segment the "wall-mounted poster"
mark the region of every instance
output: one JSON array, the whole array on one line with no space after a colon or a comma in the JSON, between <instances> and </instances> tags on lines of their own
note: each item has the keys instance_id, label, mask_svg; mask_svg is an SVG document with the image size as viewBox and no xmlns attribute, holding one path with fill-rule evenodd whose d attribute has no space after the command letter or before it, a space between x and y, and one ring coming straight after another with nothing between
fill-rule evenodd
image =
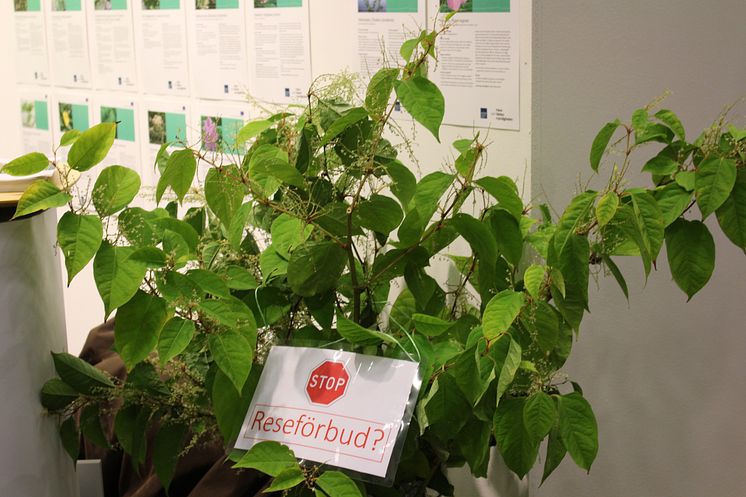
<instances>
[{"instance_id":1,"label":"wall-mounted poster","mask_svg":"<svg viewBox=\"0 0 746 497\"><path fill-rule=\"evenodd\" d=\"M56 86L75 88L91 88L91 76L87 32L86 11L87 3L82 0L49 0L50 9L48 13L49 48L52 74Z\"/></svg>"},{"instance_id":2,"label":"wall-mounted poster","mask_svg":"<svg viewBox=\"0 0 746 497\"><path fill-rule=\"evenodd\" d=\"M245 0L182 0L188 2L189 30L190 65L192 72L193 95L204 98L245 100L248 86L248 68L245 23Z\"/></svg>"},{"instance_id":3,"label":"wall-mounted poster","mask_svg":"<svg viewBox=\"0 0 746 497\"><path fill-rule=\"evenodd\" d=\"M93 9L88 11L91 30L92 62L94 78L94 84L96 88L110 90L125 90L136 91L138 87L137 72L135 55L132 0L93 0Z\"/></svg>"},{"instance_id":4,"label":"wall-mounted poster","mask_svg":"<svg viewBox=\"0 0 746 497\"><path fill-rule=\"evenodd\" d=\"M237 143L238 132L249 119L249 104L226 103L201 100L195 103L192 115L193 123L192 128L198 131L197 138L205 159L198 163L198 181L203 182L207 171L210 167L231 164L240 164L246 151L245 145Z\"/></svg>"},{"instance_id":5,"label":"wall-mounted poster","mask_svg":"<svg viewBox=\"0 0 746 497\"><path fill-rule=\"evenodd\" d=\"M168 151L173 151L179 144L192 143L191 138L192 134L188 128L189 118L189 106L184 102L176 100L159 98L152 100L146 100L141 103L138 121L140 131L141 153L141 170L142 184L148 186L156 186L158 179L157 167L155 161L161 147L165 145Z\"/></svg>"},{"instance_id":6,"label":"wall-mounted poster","mask_svg":"<svg viewBox=\"0 0 746 497\"><path fill-rule=\"evenodd\" d=\"M364 75L372 75L383 66L397 66L400 62L399 48L406 39L416 37L426 26L427 19L425 9L425 0L350 0L357 4L357 38L359 62L359 70Z\"/></svg>"},{"instance_id":7,"label":"wall-mounted poster","mask_svg":"<svg viewBox=\"0 0 746 497\"><path fill-rule=\"evenodd\" d=\"M61 138L66 132L73 131L83 132L91 126L92 120L90 100L88 93L81 91L74 92L70 91L53 95L51 109L52 134L54 144L59 144ZM66 160L69 147L63 147L57 150L56 156L58 160Z\"/></svg>"},{"instance_id":8,"label":"wall-mounted poster","mask_svg":"<svg viewBox=\"0 0 746 497\"><path fill-rule=\"evenodd\" d=\"M42 7L41 0L14 0L15 53L17 82L28 84L48 84L50 79L49 72L44 13Z\"/></svg>"},{"instance_id":9,"label":"wall-mounted poster","mask_svg":"<svg viewBox=\"0 0 746 497\"><path fill-rule=\"evenodd\" d=\"M250 91L251 97L261 101L281 104L297 102L305 99L311 82L311 69L309 15L308 0L249 0L247 31L251 56Z\"/></svg>"},{"instance_id":10,"label":"wall-mounted poster","mask_svg":"<svg viewBox=\"0 0 746 497\"><path fill-rule=\"evenodd\" d=\"M458 13L451 19L453 26L440 38L437 70L432 75L433 81L439 86L445 97L446 107L444 120L446 124L514 130L519 130L519 0L433 0L433 7L445 14L458 9Z\"/></svg>"},{"instance_id":11,"label":"wall-mounted poster","mask_svg":"<svg viewBox=\"0 0 746 497\"><path fill-rule=\"evenodd\" d=\"M49 111L49 100L46 88L35 91L25 91L20 94L19 104L21 127L22 147L23 153L40 152L44 153L51 158L53 150Z\"/></svg>"},{"instance_id":12,"label":"wall-mounted poster","mask_svg":"<svg viewBox=\"0 0 746 497\"><path fill-rule=\"evenodd\" d=\"M95 123L106 122L116 122L117 126L114 144L104 160L101 166L116 165L128 166L140 173L140 145L138 141L137 126L137 107L134 95L104 92L95 93L93 118Z\"/></svg>"},{"instance_id":13,"label":"wall-mounted poster","mask_svg":"<svg viewBox=\"0 0 746 497\"><path fill-rule=\"evenodd\" d=\"M149 93L168 95L189 95L189 81L187 35L185 2L191 0L132 0L135 22L135 34L142 90Z\"/></svg>"}]
</instances>

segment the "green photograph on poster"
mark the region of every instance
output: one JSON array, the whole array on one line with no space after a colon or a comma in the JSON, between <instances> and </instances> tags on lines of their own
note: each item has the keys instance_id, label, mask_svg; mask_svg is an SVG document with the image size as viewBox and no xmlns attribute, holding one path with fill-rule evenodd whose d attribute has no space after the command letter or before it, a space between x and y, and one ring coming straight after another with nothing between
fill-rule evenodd
<instances>
[{"instance_id":1,"label":"green photograph on poster","mask_svg":"<svg viewBox=\"0 0 746 497\"><path fill-rule=\"evenodd\" d=\"M452 12L456 11L461 12L472 12L476 13L485 12L510 12L510 0L440 0L440 12Z\"/></svg>"},{"instance_id":2,"label":"green photograph on poster","mask_svg":"<svg viewBox=\"0 0 746 497\"><path fill-rule=\"evenodd\" d=\"M127 10L127 0L94 0L94 10L104 10L106 11L111 10Z\"/></svg>"},{"instance_id":3,"label":"green photograph on poster","mask_svg":"<svg viewBox=\"0 0 746 497\"><path fill-rule=\"evenodd\" d=\"M17 12L41 12L41 0L14 0L14 10Z\"/></svg>"},{"instance_id":4,"label":"green photograph on poster","mask_svg":"<svg viewBox=\"0 0 746 497\"><path fill-rule=\"evenodd\" d=\"M89 129L88 110L87 105L75 104L60 102L58 105L58 112L61 132L65 132L74 130L83 131Z\"/></svg>"},{"instance_id":5,"label":"green photograph on poster","mask_svg":"<svg viewBox=\"0 0 746 497\"><path fill-rule=\"evenodd\" d=\"M52 11L81 11L82 9L81 0L52 0Z\"/></svg>"},{"instance_id":6,"label":"green photograph on poster","mask_svg":"<svg viewBox=\"0 0 746 497\"><path fill-rule=\"evenodd\" d=\"M100 112L101 122L113 122L117 124L115 139L135 142L134 117L134 112L132 109L111 107L102 106Z\"/></svg>"},{"instance_id":7,"label":"green photograph on poster","mask_svg":"<svg viewBox=\"0 0 746 497\"><path fill-rule=\"evenodd\" d=\"M155 145L161 145L167 143L181 141L185 141L186 122L186 118L184 114L155 111L148 111L148 127L149 143Z\"/></svg>"},{"instance_id":8,"label":"green photograph on poster","mask_svg":"<svg viewBox=\"0 0 746 497\"><path fill-rule=\"evenodd\" d=\"M42 100L23 100L21 103L21 117L22 127L27 128L45 130L49 130L48 119L48 113L47 102Z\"/></svg>"},{"instance_id":9,"label":"green photograph on poster","mask_svg":"<svg viewBox=\"0 0 746 497\"><path fill-rule=\"evenodd\" d=\"M418 0L357 0L358 12L365 13L414 13L418 12Z\"/></svg>"},{"instance_id":10,"label":"green photograph on poster","mask_svg":"<svg viewBox=\"0 0 746 497\"><path fill-rule=\"evenodd\" d=\"M195 0L195 8L198 10L227 9L235 9L239 8L239 0Z\"/></svg>"},{"instance_id":11,"label":"green photograph on poster","mask_svg":"<svg viewBox=\"0 0 746 497\"><path fill-rule=\"evenodd\" d=\"M225 118L214 116L201 116L200 120L200 124L202 148L207 151L231 153L237 153L242 152L236 148L236 139L239 131L245 123L240 119Z\"/></svg>"},{"instance_id":12,"label":"green photograph on poster","mask_svg":"<svg viewBox=\"0 0 746 497\"><path fill-rule=\"evenodd\" d=\"M254 8L274 8L297 7L302 7L302 0L254 0Z\"/></svg>"},{"instance_id":13,"label":"green photograph on poster","mask_svg":"<svg viewBox=\"0 0 746 497\"><path fill-rule=\"evenodd\" d=\"M142 10L171 10L180 8L180 0L142 0Z\"/></svg>"}]
</instances>

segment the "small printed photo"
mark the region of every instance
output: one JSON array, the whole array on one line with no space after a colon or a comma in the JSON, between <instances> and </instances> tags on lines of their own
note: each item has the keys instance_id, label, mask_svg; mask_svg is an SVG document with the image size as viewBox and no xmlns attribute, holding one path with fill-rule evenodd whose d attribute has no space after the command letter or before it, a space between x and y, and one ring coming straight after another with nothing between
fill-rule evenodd
<instances>
[{"instance_id":1,"label":"small printed photo","mask_svg":"<svg viewBox=\"0 0 746 497\"><path fill-rule=\"evenodd\" d=\"M464 12L473 12L473 0L440 0L440 12L451 12L455 11Z\"/></svg>"},{"instance_id":2,"label":"small printed photo","mask_svg":"<svg viewBox=\"0 0 746 497\"><path fill-rule=\"evenodd\" d=\"M64 11L68 10L67 7L66 0L52 0L52 11Z\"/></svg>"},{"instance_id":3,"label":"small printed photo","mask_svg":"<svg viewBox=\"0 0 746 497\"><path fill-rule=\"evenodd\" d=\"M142 6L143 10L159 10L160 8L160 0L142 0Z\"/></svg>"},{"instance_id":4,"label":"small printed photo","mask_svg":"<svg viewBox=\"0 0 746 497\"><path fill-rule=\"evenodd\" d=\"M166 143L166 116L164 112L158 112L148 111L148 123L149 141L151 144L160 145Z\"/></svg>"},{"instance_id":5,"label":"small printed photo","mask_svg":"<svg viewBox=\"0 0 746 497\"><path fill-rule=\"evenodd\" d=\"M254 7L257 8L272 8L277 7L277 0L254 0Z\"/></svg>"},{"instance_id":6,"label":"small printed photo","mask_svg":"<svg viewBox=\"0 0 746 497\"><path fill-rule=\"evenodd\" d=\"M14 0L14 10L17 12L23 12L28 11L28 0Z\"/></svg>"},{"instance_id":7,"label":"small printed photo","mask_svg":"<svg viewBox=\"0 0 746 497\"><path fill-rule=\"evenodd\" d=\"M73 118L72 104L59 102L59 109L60 131L65 132L75 129L74 125Z\"/></svg>"},{"instance_id":8,"label":"small printed photo","mask_svg":"<svg viewBox=\"0 0 746 497\"><path fill-rule=\"evenodd\" d=\"M202 10L215 9L217 8L216 4L216 0L196 0L195 2L195 6L197 10Z\"/></svg>"},{"instance_id":9,"label":"small printed photo","mask_svg":"<svg viewBox=\"0 0 746 497\"><path fill-rule=\"evenodd\" d=\"M28 128L36 128L35 105L34 101L25 101L25 100L21 102L21 114L22 126Z\"/></svg>"},{"instance_id":10,"label":"small printed photo","mask_svg":"<svg viewBox=\"0 0 746 497\"><path fill-rule=\"evenodd\" d=\"M101 123L107 122L111 122L116 123L119 121L117 117L117 109L113 107L107 107L101 106ZM115 139L120 139L120 126L117 126L116 130Z\"/></svg>"},{"instance_id":11,"label":"small printed photo","mask_svg":"<svg viewBox=\"0 0 746 497\"><path fill-rule=\"evenodd\" d=\"M112 10L112 5L111 0L95 0L94 3L94 9L97 10Z\"/></svg>"},{"instance_id":12,"label":"small printed photo","mask_svg":"<svg viewBox=\"0 0 746 497\"><path fill-rule=\"evenodd\" d=\"M387 12L387 0L358 0L358 12Z\"/></svg>"},{"instance_id":13,"label":"small printed photo","mask_svg":"<svg viewBox=\"0 0 746 497\"><path fill-rule=\"evenodd\" d=\"M220 117L208 116L202 116L200 125L201 133L202 149L209 151L217 151L222 142L222 120Z\"/></svg>"}]
</instances>

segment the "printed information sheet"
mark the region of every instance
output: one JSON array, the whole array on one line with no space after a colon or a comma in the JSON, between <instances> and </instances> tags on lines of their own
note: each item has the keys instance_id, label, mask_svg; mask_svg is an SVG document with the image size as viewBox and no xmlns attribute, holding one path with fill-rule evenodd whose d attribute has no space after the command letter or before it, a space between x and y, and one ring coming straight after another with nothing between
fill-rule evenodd
<instances>
[{"instance_id":1,"label":"printed information sheet","mask_svg":"<svg viewBox=\"0 0 746 497\"><path fill-rule=\"evenodd\" d=\"M52 98L51 115L53 144L58 145L64 133L75 130L82 132L88 129L92 122L90 99L87 92L79 91L75 91L54 94ZM59 148L56 156L58 160L66 160L70 146Z\"/></svg>"},{"instance_id":2,"label":"printed information sheet","mask_svg":"<svg viewBox=\"0 0 746 497\"><path fill-rule=\"evenodd\" d=\"M137 128L136 124L137 107L134 95L105 92L96 92L94 103L94 123L109 122L118 122L114 144L101 164L103 168L110 165L121 165L131 168L140 173L140 148L137 138Z\"/></svg>"},{"instance_id":3,"label":"printed information sheet","mask_svg":"<svg viewBox=\"0 0 746 497\"><path fill-rule=\"evenodd\" d=\"M39 88L37 91L25 91L20 94L19 108L21 125L22 147L23 153L42 152L51 158L53 149L51 128L50 123L48 90Z\"/></svg>"},{"instance_id":4,"label":"printed information sheet","mask_svg":"<svg viewBox=\"0 0 746 497\"><path fill-rule=\"evenodd\" d=\"M249 449L260 441L275 441L288 445L294 452L296 457L332 466L349 469L385 478L395 448L397 436L404 436L403 429L409 421L411 414L407 407L413 388L419 388L418 363L327 349L275 346L270 351L235 447L239 449Z\"/></svg>"},{"instance_id":5,"label":"printed information sheet","mask_svg":"<svg viewBox=\"0 0 746 497\"><path fill-rule=\"evenodd\" d=\"M50 83L44 13L42 9L41 0L14 0L15 55L16 60L17 82L31 84L46 84Z\"/></svg>"},{"instance_id":6,"label":"printed information sheet","mask_svg":"<svg viewBox=\"0 0 746 497\"><path fill-rule=\"evenodd\" d=\"M156 186L158 176L156 172L155 161L159 150L165 143L184 142L193 144L187 124L189 120L189 108L186 103L176 100L170 100L161 98L141 102L137 128L140 130L141 156L141 172L142 184L148 186ZM175 147L168 147L169 152Z\"/></svg>"},{"instance_id":7,"label":"printed information sheet","mask_svg":"<svg viewBox=\"0 0 746 497\"><path fill-rule=\"evenodd\" d=\"M123 90L138 91L138 85L134 43L134 36L132 2L137 0L94 0L94 9L89 11L89 24L92 30L92 60L94 79L94 84L97 88L109 90Z\"/></svg>"},{"instance_id":8,"label":"printed information sheet","mask_svg":"<svg viewBox=\"0 0 746 497\"><path fill-rule=\"evenodd\" d=\"M183 3L189 0L132 0L134 9L136 45L138 49L139 70L142 88L144 92L168 95L189 95L189 80L186 13Z\"/></svg>"},{"instance_id":9,"label":"printed information sheet","mask_svg":"<svg viewBox=\"0 0 746 497\"><path fill-rule=\"evenodd\" d=\"M251 97L262 101L281 104L298 102L305 99L311 82L311 72L309 14L308 0L249 0L247 27L248 43L250 50L250 90Z\"/></svg>"},{"instance_id":10,"label":"printed information sheet","mask_svg":"<svg viewBox=\"0 0 746 497\"><path fill-rule=\"evenodd\" d=\"M197 178L200 183L204 181L207 171L214 165L240 164L245 154L245 146L237 146L237 136L239 131L249 119L249 104L227 103L201 100L196 102L192 114L193 123L192 128L198 130L200 146L205 156L206 160L199 161Z\"/></svg>"},{"instance_id":11,"label":"printed information sheet","mask_svg":"<svg viewBox=\"0 0 746 497\"><path fill-rule=\"evenodd\" d=\"M519 1L515 0L433 0L433 8L438 8L444 14L455 9L459 11L451 20L454 26L443 35L439 42L438 65L431 77L444 94L446 105L444 124L514 130L519 129Z\"/></svg>"},{"instance_id":12,"label":"printed information sheet","mask_svg":"<svg viewBox=\"0 0 746 497\"><path fill-rule=\"evenodd\" d=\"M193 95L198 97L220 99L245 100L248 86L248 68L245 26L245 0L188 0L189 30L190 66L192 70Z\"/></svg>"},{"instance_id":13,"label":"printed information sheet","mask_svg":"<svg viewBox=\"0 0 746 497\"><path fill-rule=\"evenodd\" d=\"M86 15L86 3L82 0L49 0L50 8L48 22L51 68L55 85L73 88L91 88L91 82Z\"/></svg>"},{"instance_id":14,"label":"printed information sheet","mask_svg":"<svg viewBox=\"0 0 746 497\"><path fill-rule=\"evenodd\" d=\"M383 66L395 67L402 62L399 52L400 46L407 39L416 37L422 29L426 28L427 19L425 11L425 0L351 0L357 2L357 37L359 60L359 70L365 76L371 76Z\"/></svg>"}]
</instances>

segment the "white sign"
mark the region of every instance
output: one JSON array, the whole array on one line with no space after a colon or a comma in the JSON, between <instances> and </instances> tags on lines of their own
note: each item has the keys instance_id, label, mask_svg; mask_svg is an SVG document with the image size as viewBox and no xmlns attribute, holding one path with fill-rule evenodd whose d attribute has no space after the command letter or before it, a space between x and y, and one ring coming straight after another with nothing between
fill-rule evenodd
<instances>
[{"instance_id":1,"label":"white sign","mask_svg":"<svg viewBox=\"0 0 746 497\"><path fill-rule=\"evenodd\" d=\"M418 364L413 362L325 349L276 346L270 352L235 447L247 450L260 441L275 441L288 445L299 458L385 478L400 431L409 421L411 410L406 410L413 387L419 388Z\"/></svg>"}]
</instances>

